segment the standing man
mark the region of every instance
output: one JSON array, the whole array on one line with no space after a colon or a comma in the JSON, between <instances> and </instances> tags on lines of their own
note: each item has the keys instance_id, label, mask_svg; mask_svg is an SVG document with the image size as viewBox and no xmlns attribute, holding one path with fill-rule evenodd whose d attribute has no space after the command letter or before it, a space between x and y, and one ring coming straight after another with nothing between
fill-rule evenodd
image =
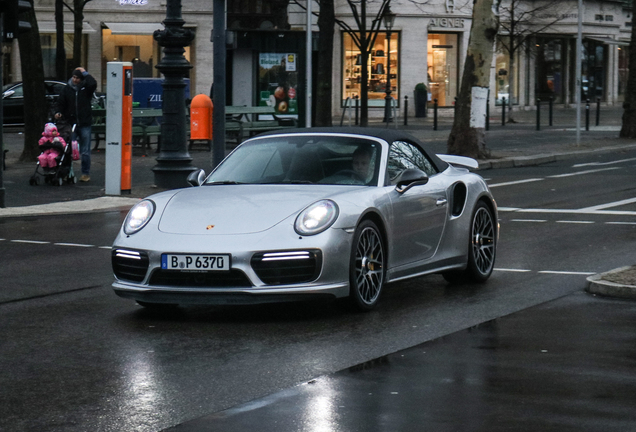
<instances>
[{"instance_id":1,"label":"standing man","mask_svg":"<svg viewBox=\"0 0 636 432\"><path fill-rule=\"evenodd\" d=\"M91 102L97 86L96 80L82 67L79 67L74 70L71 78L69 79L68 84L62 91L58 99L57 106L56 119L62 118L70 124L76 126L73 136L79 143L81 156L81 173L80 182L90 182L91 149L91 131L92 119Z\"/></svg>"}]
</instances>

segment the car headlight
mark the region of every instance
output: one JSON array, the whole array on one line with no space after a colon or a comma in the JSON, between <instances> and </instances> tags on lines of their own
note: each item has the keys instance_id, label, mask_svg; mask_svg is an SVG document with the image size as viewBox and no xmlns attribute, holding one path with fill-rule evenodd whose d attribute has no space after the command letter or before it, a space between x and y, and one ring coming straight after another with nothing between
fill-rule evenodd
<instances>
[{"instance_id":1,"label":"car headlight","mask_svg":"<svg viewBox=\"0 0 636 432\"><path fill-rule=\"evenodd\" d=\"M150 200L143 200L131 208L125 220L123 228L125 234L130 235L135 233L142 229L151 219L155 211L155 203Z\"/></svg>"},{"instance_id":2,"label":"car headlight","mask_svg":"<svg viewBox=\"0 0 636 432\"><path fill-rule=\"evenodd\" d=\"M318 234L329 228L334 223L338 216L339 210L337 204L330 200L321 200L304 209L297 217L294 226L297 233L305 236Z\"/></svg>"}]
</instances>

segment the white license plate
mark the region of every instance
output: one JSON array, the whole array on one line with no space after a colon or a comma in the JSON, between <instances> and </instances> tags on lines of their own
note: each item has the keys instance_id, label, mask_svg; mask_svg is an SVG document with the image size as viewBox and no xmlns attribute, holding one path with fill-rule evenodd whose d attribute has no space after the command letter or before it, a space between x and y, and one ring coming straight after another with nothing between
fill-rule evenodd
<instances>
[{"instance_id":1,"label":"white license plate","mask_svg":"<svg viewBox=\"0 0 636 432\"><path fill-rule=\"evenodd\" d=\"M197 254L162 254L161 268L167 270L213 271L230 271L230 254L224 254L205 255Z\"/></svg>"}]
</instances>

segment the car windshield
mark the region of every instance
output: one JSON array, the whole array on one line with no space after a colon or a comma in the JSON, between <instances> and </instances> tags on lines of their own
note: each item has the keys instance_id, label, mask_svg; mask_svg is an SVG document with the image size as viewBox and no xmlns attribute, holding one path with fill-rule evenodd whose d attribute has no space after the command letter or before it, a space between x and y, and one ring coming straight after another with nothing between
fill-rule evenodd
<instances>
[{"instance_id":1,"label":"car windshield","mask_svg":"<svg viewBox=\"0 0 636 432\"><path fill-rule=\"evenodd\" d=\"M206 180L206 184L312 184L357 185L377 185L380 161L381 145L377 141L361 138L337 136L317 136L288 135L253 140L245 143L235 150Z\"/></svg>"}]
</instances>

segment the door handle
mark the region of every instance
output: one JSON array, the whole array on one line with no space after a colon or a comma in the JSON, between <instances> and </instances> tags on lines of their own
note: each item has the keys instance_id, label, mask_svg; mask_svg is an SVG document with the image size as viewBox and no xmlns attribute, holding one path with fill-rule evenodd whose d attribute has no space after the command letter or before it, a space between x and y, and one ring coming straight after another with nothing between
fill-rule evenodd
<instances>
[{"instance_id":1,"label":"door handle","mask_svg":"<svg viewBox=\"0 0 636 432\"><path fill-rule=\"evenodd\" d=\"M441 199L437 199L436 204L436 206L442 206L447 204L447 199L439 198Z\"/></svg>"}]
</instances>

